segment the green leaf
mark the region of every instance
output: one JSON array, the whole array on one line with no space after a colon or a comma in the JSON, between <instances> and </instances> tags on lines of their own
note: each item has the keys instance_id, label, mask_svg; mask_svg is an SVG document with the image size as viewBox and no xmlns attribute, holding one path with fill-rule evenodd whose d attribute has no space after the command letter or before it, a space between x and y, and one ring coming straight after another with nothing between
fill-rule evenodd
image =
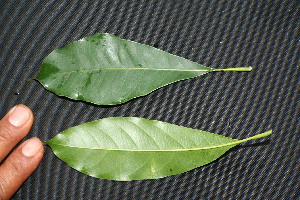
<instances>
[{"instance_id":1,"label":"green leaf","mask_svg":"<svg viewBox=\"0 0 300 200\"><path fill-rule=\"evenodd\" d=\"M236 145L246 141L263 137L272 134L270 131L242 140L233 139L207 132L166 123L164 122L131 117L112 117L91 122L67 129L50 140L46 142L52 149L56 156L68 164L75 169L90 176L104 179L124 181L146 179L154 179L185 172L192 169L209 163L217 159L228 150Z\"/></svg>"},{"instance_id":2,"label":"green leaf","mask_svg":"<svg viewBox=\"0 0 300 200\"><path fill-rule=\"evenodd\" d=\"M213 69L165 52L153 47L122 39L106 33L99 33L72 43L60 49L54 51L47 56L43 62L41 71L36 79L47 89L58 95L68 97L72 99L85 101L100 105L111 105L124 103L134 98L146 95L159 88L177 81L196 77L212 71L250 71L251 67L234 68L224 69Z\"/></svg>"}]
</instances>

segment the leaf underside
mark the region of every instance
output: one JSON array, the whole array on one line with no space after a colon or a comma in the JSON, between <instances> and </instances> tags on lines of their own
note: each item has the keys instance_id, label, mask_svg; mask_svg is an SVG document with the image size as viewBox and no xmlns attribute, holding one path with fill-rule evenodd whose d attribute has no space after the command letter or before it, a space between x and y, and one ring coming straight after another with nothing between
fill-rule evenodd
<instances>
[{"instance_id":1,"label":"leaf underside","mask_svg":"<svg viewBox=\"0 0 300 200\"><path fill-rule=\"evenodd\" d=\"M50 140L46 142L52 149L56 156L67 163L73 168L85 174L98 178L123 181L147 179L154 179L182 173L203 165L210 163L218 158L233 146L245 141L262 137L269 135L271 131L249 138L242 140L233 139L211 133L158 121L132 117L112 117L91 122L67 129Z\"/></svg>"},{"instance_id":2,"label":"leaf underside","mask_svg":"<svg viewBox=\"0 0 300 200\"><path fill-rule=\"evenodd\" d=\"M100 105L112 105L124 103L134 98L146 95L159 88L177 81L196 77L212 71L213 69L165 52L153 47L122 39L107 33L99 33L92 36L81 39L51 53L45 58L42 64L42 68L36 79L47 89L58 95L68 97L72 99L85 101Z\"/></svg>"}]
</instances>

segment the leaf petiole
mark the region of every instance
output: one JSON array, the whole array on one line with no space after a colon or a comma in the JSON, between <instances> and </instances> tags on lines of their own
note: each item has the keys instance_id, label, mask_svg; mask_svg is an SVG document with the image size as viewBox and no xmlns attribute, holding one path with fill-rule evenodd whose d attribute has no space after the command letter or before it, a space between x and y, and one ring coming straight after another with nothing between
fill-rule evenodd
<instances>
[{"instance_id":1,"label":"leaf petiole","mask_svg":"<svg viewBox=\"0 0 300 200\"><path fill-rule=\"evenodd\" d=\"M252 69L252 67L250 66L248 67L244 67L232 68L218 69L214 69L211 71L251 71Z\"/></svg>"}]
</instances>

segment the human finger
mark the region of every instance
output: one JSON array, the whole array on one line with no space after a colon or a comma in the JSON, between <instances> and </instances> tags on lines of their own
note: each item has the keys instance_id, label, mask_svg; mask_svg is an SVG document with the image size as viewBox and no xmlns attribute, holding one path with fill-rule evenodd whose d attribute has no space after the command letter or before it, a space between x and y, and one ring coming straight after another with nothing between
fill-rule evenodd
<instances>
[{"instance_id":1,"label":"human finger","mask_svg":"<svg viewBox=\"0 0 300 200\"><path fill-rule=\"evenodd\" d=\"M44 153L44 149L43 144L39 139L34 137L24 142L7 157L0 167L0 199L10 199L13 195L19 188L22 184L33 172L37 167L41 160Z\"/></svg>"},{"instance_id":2,"label":"human finger","mask_svg":"<svg viewBox=\"0 0 300 200\"><path fill-rule=\"evenodd\" d=\"M18 105L14 107L3 117L3 118L0 122L0 164L3 160L20 141L27 135L29 131L32 126L34 117L33 116L32 112L27 106L23 105Z\"/></svg>"}]
</instances>

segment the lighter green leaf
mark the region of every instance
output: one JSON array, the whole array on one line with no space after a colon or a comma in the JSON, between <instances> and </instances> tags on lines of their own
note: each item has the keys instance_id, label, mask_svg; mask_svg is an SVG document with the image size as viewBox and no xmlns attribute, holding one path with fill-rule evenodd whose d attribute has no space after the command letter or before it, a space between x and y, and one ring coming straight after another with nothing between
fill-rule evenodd
<instances>
[{"instance_id":1,"label":"lighter green leaf","mask_svg":"<svg viewBox=\"0 0 300 200\"><path fill-rule=\"evenodd\" d=\"M36 79L47 89L58 95L68 97L72 99L85 101L100 105L111 105L124 103L134 98L146 95L159 88L177 81L196 77L212 71L250 71L251 67L234 68L224 69L213 69L165 52L153 47L122 39L106 33L99 33L72 43L60 49L54 51L47 56L43 62L41 71Z\"/></svg>"},{"instance_id":2,"label":"lighter green leaf","mask_svg":"<svg viewBox=\"0 0 300 200\"><path fill-rule=\"evenodd\" d=\"M75 169L90 176L104 179L124 181L146 179L154 179L181 173L209 163L215 160L232 147L246 141L263 137L271 134L271 131L242 140L233 139L207 132L166 123L164 122L131 117L112 117L91 122L67 129L50 140L46 142L57 156Z\"/></svg>"}]
</instances>

